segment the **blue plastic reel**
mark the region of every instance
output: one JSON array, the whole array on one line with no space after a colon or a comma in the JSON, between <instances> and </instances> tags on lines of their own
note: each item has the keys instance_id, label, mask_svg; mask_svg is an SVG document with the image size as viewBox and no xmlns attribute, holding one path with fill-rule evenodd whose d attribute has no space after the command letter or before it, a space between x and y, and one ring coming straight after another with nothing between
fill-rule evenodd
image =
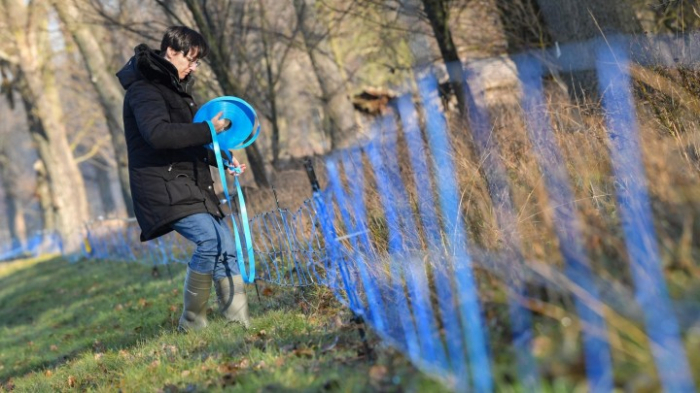
<instances>
[{"instance_id":1,"label":"blue plastic reel","mask_svg":"<svg viewBox=\"0 0 700 393\"><path fill-rule=\"evenodd\" d=\"M217 135L217 140L222 153L230 160L228 156L229 150L233 150L245 148L254 142L260 133L260 125L255 110L245 101L239 98L230 96L224 96L212 100L203 105L197 112L194 118L193 123L208 121L215 117L219 112L223 112L222 118L230 120L232 124L229 129ZM213 143L205 146L214 151Z\"/></svg>"}]
</instances>

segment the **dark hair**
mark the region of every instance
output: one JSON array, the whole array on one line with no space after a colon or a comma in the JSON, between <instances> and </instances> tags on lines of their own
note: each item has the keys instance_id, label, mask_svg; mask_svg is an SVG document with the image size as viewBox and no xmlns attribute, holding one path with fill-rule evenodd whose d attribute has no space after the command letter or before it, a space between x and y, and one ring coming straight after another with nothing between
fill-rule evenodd
<instances>
[{"instance_id":1,"label":"dark hair","mask_svg":"<svg viewBox=\"0 0 700 393\"><path fill-rule=\"evenodd\" d=\"M185 26L171 26L166 31L161 42L161 53L164 55L168 47L170 47L177 51L181 51L187 54L193 49L198 49L197 58L201 59L206 57L210 50L208 43L201 34Z\"/></svg>"}]
</instances>

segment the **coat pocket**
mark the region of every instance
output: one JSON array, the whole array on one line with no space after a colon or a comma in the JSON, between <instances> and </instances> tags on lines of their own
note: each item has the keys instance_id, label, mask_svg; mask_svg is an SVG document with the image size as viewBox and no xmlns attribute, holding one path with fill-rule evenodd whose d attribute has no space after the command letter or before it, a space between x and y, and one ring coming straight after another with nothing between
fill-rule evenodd
<instances>
[{"instance_id":1,"label":"coat pocket","mask_svg":"<svg viewBox=\"0 0 700 393\"><path fill-rule=\"evenodd\" d=\"M204 195L197 185L186 175L180 174L172 180L166 181L165 185L169 199L169 203L171 206L176 205L185 205L205 202L204 201Z\"/></svg>"}]
</instances>

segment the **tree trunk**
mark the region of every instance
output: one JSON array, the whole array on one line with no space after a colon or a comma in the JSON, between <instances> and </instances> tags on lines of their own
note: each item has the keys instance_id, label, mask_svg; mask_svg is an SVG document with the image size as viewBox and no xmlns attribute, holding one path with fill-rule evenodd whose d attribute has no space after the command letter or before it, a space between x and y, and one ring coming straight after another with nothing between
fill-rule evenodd
<instances>
[{"instance_id":1,"label":"tree trunk","mask_svg":"<svg viewBox=\"0 0 700 393\"><path fill-rule=\"evenodd\" d=\"M86 6L82 1L76 4L75 0L51 0L53 6L56 10L63 24L74 40L82 56L92 84L98 94L99 100L104 113L111 138L117 165L117 171L121 187L122 195L129 216L133 217L134 213L129 182L127 151L123 127L123 101L124 97L123 90L116 77L109 72L107 61L94 33L90 29L90 25L80 22L80 11L79 6Z\"/></svg>"},{"instance_id":2,"label":"tree trunk","mask_svg":"<svg viewBox=\"0 0 700 393\"><path fill-rule=\"evenodd\" d=\"M21 202L17 197L6 189L5 199L8 229L11 237L13 239L13 243L25 244L26 240L26 223L24 215L24 208ZM6 184L8 182L2 182Z\"/></svg>"},{"instance_id":3,"label":"tree trunk","mask_svg":"<svg viewBox=\"0 0 700 393\"><path fill-rule=\"evenodd\" d=\"M36 196L38 200L42 215L43 227L45 230L52 231L57 230L56 219L56 213L54 207L53 200L46 170L43 162L40 158L34 163L34 167L36 178Z\"/></svg>"},{"instance_id":4,"label":"tree trunk","mask_svg":"<svg viewBox=\"0 0 700 393\"><path fill-rule=\"evenodd\" d=\"M316 16L315 7L315 0L294 0L294 7L296 12L298 26L301 33L318 82L321 90L324 107L326 131L330 136L331 142L331 149L340 149L349 147L358 140L359 128L354 116L354 109L344 82L341 71L338 65L333 59L332 51L326 37L328 33Z\"/></svg>"},{"instance_id":5,"label":"tree trunk","mask_svg":"<svg viewBox=\"0 0 700 393\"><path fill-rule=\"evenodd\" d=\"M612 1L608 0L538 0L539 7L549 33L554 41L560 45L570 43L580 42L613 34L638 34L642 32L640 24L630 3L625 0ZM569 88L569 94L576 99L588 98L590 100L597 101L598 93L596 72L592 70L566 73L562 75ZM575 55L577 64L582 59L595 59L595 48L588 49L582 48Z\"/></svg>"},{"instance_id":6,"label":"tree trunk","mask_svg":"<svg viewBox=\"0 0 700 393\"><path fill-rule=\"evenodd\" d=\"M0 179L4 190L5 198L6 217L9 233L13 242L18 242L23 245L26 240L26 224L24 214L24 209L21 198L17 191L18 187L17 182L17 177L10 168L10 164L4 154L0 158Z\"/></svg>"},{"instance_id":7,"label":"tree trunk","mask_svg":"<svg viewBox=\"0 0 700 393\"><path fill-rule=\"evenodd\" d=\"M267 96L270 106L270 122L272 126L271 144L272 156L272 165L276 168L279 163L280 149L280 134L275 81L272 68L272 55L270 45L266 30L266 14L263 0L259 0L259 16L262 29L261 33L261 39L263 47L263 58L265 65L265 75L267 84L266 88Z\"/></svg>"},{"instance_id":8,"label":"tree trunk","mask_svg":"<svg viewBox=\"0 0 700 393\"><path fill-rule=\"evenodd\" d=\"M26 7L23 0L3 0L6 21L13 38L14 50L19 61L14 75L17 79L20 94L24 103L30 126L30 132L40 157L45 165L46 177L51 195L51 206L55 216L56 228L63 239L64 250L69 253L78 251L80 246L80 233L82 225L88 218L88 204L82 176L72 154L67 138L60 96L53 71L48 63L51 59L51 49L49 45L47 16L39 3L31 2Z\"/></svg>"},{"instance_id":9,"label":"tree trunk","mask_svg":"<svg viewBox=\"0 0 700 393\"><path fill-rule=\"evenodd\" d=\"M449 0L422 0L425 11L427 15L434 34L449 76L452 93L456 96L458 104L458 111L464 119L466 115L466 101L464 95L464 86L465 76L463 72L462 64L449 27Z\"/></svg>"},{"instance_id":10,"label":"tree trunk","mask_svg":"<svg viewBox=\"0 0 700 393\"><path fill-rule=\"evenodd\" d=\"M225 94L242 97L243 93L242 89L229 70L229 61L230 57L225 46L221 44L218 31L216 31L216 27L207 22L202 6L198 0L185 0L185 3L190 11L199 31L205 38L210 43L211 49L209 60L209 64ZM245 149L245 151L257 186L263 188L268 188L270 184L267 176L263 157L257 145L254 143Z\"/></svg>"},{"instance_id":11,"label":"tree trunk","mask_svg":"<svg viewBox=\"0 0 700 393\"><path fill-rule=\"evenodd\" d=\"M112 181L111 174L109 170L109 164L103 159L98 158L96 161L96 165L93 166L94 172L94 182L96 183L100 201L101 209L97 210L97 214L107 217L112 217L116 215L118 206L112 191Z\"/></svg>"}]
</instances>

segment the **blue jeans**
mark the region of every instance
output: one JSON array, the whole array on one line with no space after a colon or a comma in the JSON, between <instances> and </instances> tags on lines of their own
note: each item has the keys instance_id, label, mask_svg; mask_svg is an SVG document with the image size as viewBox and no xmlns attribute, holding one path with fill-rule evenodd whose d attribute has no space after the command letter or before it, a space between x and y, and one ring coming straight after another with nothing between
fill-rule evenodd
<instances>
[{"instance_id":1,"label":"blue jeans","mask_svg":"<svg viewBox=\"0 0 700 393\"><path fill-rule=\"evenodd\" d=\"M191 270L204 274L212 274L215 281L231 276L241 274L237 263L235 243L230 230L224 221L207 213L198 213L183 218L171 224L172 228L181 235L196 244L196 248L188 265Z\"/></svg>"}]
</instances>

